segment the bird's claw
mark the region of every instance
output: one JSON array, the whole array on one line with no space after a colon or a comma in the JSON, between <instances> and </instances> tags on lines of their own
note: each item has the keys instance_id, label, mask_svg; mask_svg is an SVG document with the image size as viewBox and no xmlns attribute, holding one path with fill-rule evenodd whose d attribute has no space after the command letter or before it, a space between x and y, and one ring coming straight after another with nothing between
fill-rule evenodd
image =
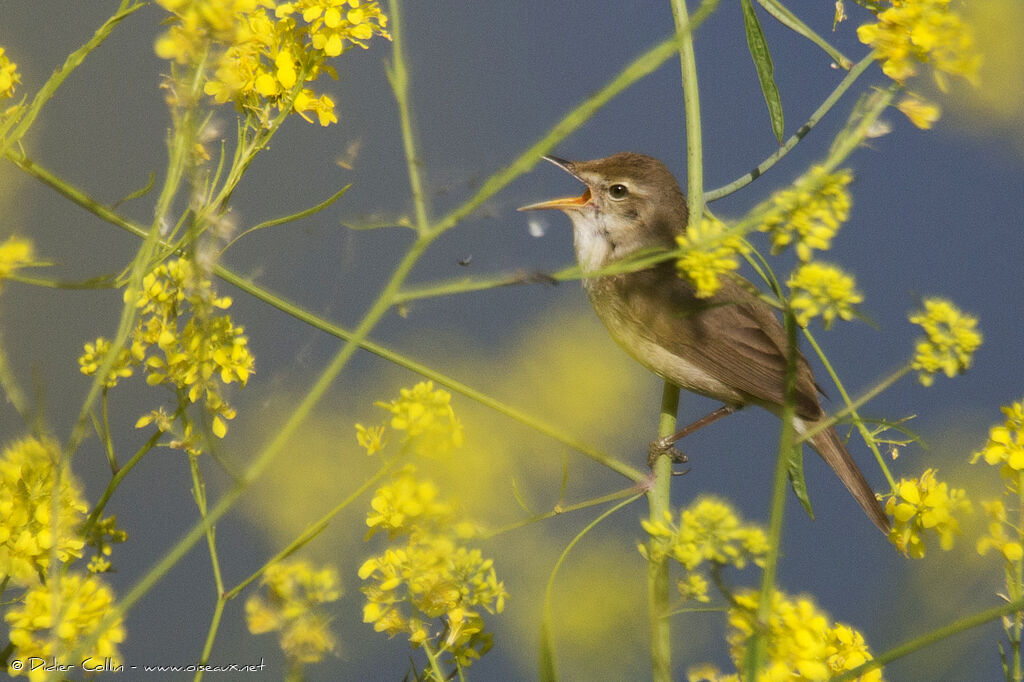
<instances>
[{"instance_id":1,"label":"bird's claw","mask_svg":"<svg viewBox=\"0 0 1024 682\"><path fill-rule=\"evenodd\" d=\"M651 442L648 447L648 457L647 462L649 467L653 468L654 464L659 456L665 455L674 463L685 463L689 460L685 454L677 450L673 445L673 441L667 437L662 437ZM687 472L673 472L673 475L681 475Z\"/></svg>"}]
</instances>

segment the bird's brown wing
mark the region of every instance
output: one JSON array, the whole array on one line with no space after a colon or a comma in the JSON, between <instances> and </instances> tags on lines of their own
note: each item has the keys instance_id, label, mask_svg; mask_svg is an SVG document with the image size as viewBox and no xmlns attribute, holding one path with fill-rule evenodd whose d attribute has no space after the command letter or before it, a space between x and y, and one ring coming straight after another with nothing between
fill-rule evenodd
<instances>
[{"instance_id":1,"label":"bird's brown wing","mask_svg":"<svg viewBox=\"0 0 1024 682\"><path fill-rule=\"evenodd\" d=\"M708 299L696 298L692 285L672 273L673 263L664 263L652 269L615 277L614 287L628 300L627 313L648 338L685 360L703 369L715 379L761 403L781 406L784 401L784 380L786 371L785 332L772 309L734 281L724 277L720 291ZM804 419L815 420L821 416L813 375L803 356L799 352L796 391L796 414Z\"/></svg>"}]
</instances>

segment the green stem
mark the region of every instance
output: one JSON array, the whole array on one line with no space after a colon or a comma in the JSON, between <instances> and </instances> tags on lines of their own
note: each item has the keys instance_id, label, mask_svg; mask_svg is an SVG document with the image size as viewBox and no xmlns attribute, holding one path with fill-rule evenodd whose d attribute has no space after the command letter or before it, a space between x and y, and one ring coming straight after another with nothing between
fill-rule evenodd
<instances>
[{"instance_id":1,"label":"green stem","mask_svg":"<svg viewBox=\"0 0 1024 682\"><path fill-rule=\"evenodd\" d=\"M215 529L214 525L207 525L206 534L217 597L207 635L199 662L202 666L208 663L222 616L225 604L223 597L224 591L224 585L216 546ZM201 517L205 519L207 511L207 500L205 492L205 484L197 462L197 456L189 454L189 461L195 499ZM200 666L194 677L195 682L199 682L203 676L203 670Z\"/></svg>"},{"instance_id":2,"label":"green stem","mask_svg":"<svg viewBox=\"0 0 1024 682\"><path fill-rule=\"evenodd\" d=\"M233 599L250 584L265 573L269 567L291 555L314 538L327 527L331 519L357 499L391 470L393 464L387 463L341 502L315 522L311 524L294 540L270 559L256 571L230 590L224 593L223 598L225 602Z\"/></svg>"},{"instance_id":3,"label":"green stem","mask_svg":"<svg viewBox=\"0 0 1024 682\"><path fill-rule=\"evenodd\" d=\"M838 390L854 422L864 441L872 451L884 473L891 489L895 489L895 481L870 431L861 419L846 389L823 350L809 330L804 329L804 335L808 340L826 369Z\"/></svg>"},{"instance_id":4,"label":"green stem","mask_svg":"<svg viewBox=\"0 0 1024 682\"><path fill-rule=\"evenodd\" d=\"M1012 613L1024 610L1024 598L982 612L940 628L893 648L863 664L832 678L829 682L849 682L857 679L869 672L924 648L928 647L954 635L998 619Z\"/></svg>"},{"instance_id":5,"label":"green stem","mask_svg":"<svg viewBox=\"0 0 1024 682\"><path fill-rule=\"evenodd\" d=\"M149 4L144 2L132 4L129 0L122 0L116 12L100 26L89 41L68 56L62 66L55 70L40 89L23 115L15 114L11 120L6 122L4 128L0 128L0 156L4 155L11 146L19 141L27 132L36 119L43 106L50 100L66 79L85 59L93 51L106 40L117 25L131 14ZM4 135L4 129L16 121L17 123L10 135Z\"/></svg>"},{"instance_id":6,"label":"green stem","mask_svg":"<svg viewBox=\"0 0 1024 682\"><path fill-rule=\"evenodd\" d=\"M871 53L858 62L847 74L825 100L813 113L806 123L797 130L781 147L759 164L751 171L734 181L706 193L703 198L708 202L720 199L740 189L755 180L773 166L794 148L818 123L831 109L852 85L875 60L875 55Z\"/></svg>"},{"instance_id":7,"label":"green stem","mask_svg":"<svg viewBox=\"0 0 1024 682\"><path fill-rule=\"evenodd\" d=\"M803 443L819 433L833 426L852 412L883 392L912 370L912 364L908 363L884 378L861 396L827 418L815 423L813 427L809 428L797 438L797 443Z\"/></svg>"},{"instance_id":8,"label":"green stem","mask_svg":"<svg viewBox=\"0 0 1024 682\"><path fill-rule=\"evenodd\" d=\"M648 593L648 609L651 643L652 678L656 681L668 681L672 679L671 668L671 632L668 555L654 546L665 541L652 537L648 561L647 579ZM659 456L652 465L653 479L648 493L649 519L654 523L663 523L666 515L671 513L671 494L672 462L668 456ZM679 400L679 388L666 380L663 387L658 433L659 437L672 435L675 431Z\"/></svg>"},{"instance_id":9,"label":"green stem","mask_svg":"<svg viewBox=\"0 0 1024 682\"><path fill-rule=\"evenodd\" d=\"M627 497L636 497L638 490L638 486L632 486L625 489L605 495L569 505L558 505L554 510L534 515L527 519L509 524L500 528L488 531L480 535L481 539L488 539L495 536L518 529L531 524L568 513L600 505Z\"/></svg>"},{"instance_id":10,"label":"green stem","mask_svg":"<svg viewBox=\"0 0 1024 682\"><path fill-rule=\"evenodd\" d=\"M543 609L544 614L543 619L544 623L543 627L550 636L551 631L550 626L552 621L551 608L555 579L560 569L571 551L580 540L595 527L604 520L619 510L627 506L638 499L643 493L637 493L610 508L603 512L581 530L569 543L561 553L549 576L545 590ZM547 642L552 649L552 659L553 657L553 642Z\"/></svg>"},{"instance_id":11,"label":"green stem","mask_svg":"<svg viewBox=\"0 0 1024 682\"><path fill-rule=\"evenodd\" d=\"M778 570L786 497L786 487L791 458L800 456L794 430L797 353L796 324L792 313L788 310L783 317L787 340L787 361L784 390L785 398L780 415L781 427L777 460L772 489L771 510L768 531L768 542L757 609L756 628L749 642L744 663L744 679L757 680L767 654L767 627L771 615Z\"/></svg>"},{"instance_id":12,"label":"green stem","mask_svg":"<svg viewBox=\"0 0 1024 682\"><path fill-rule=\"evenodd\" d=\"M99 520L109 500L121 482L141 459L147 453L155 446L163 432L158 429L121 468L116 471L81 529L80 534L86 536Z\"/></svg>"},{"instance_id":13,"label":"green stem","mask_svg":"<svg viewBox=\"0 0 1024 682\"><path fill-rule=\"evenodd\" d=\"M389 9L393 46L394 64L388 71L388 77L398 105L402 137L414 207L417 231L424 235L430 228L426 196L424 192L421 171L422 162L417 149L415 132L412 120L411 103L409 95L407 61L404 54L403 25L400 0L390 0Z\"/></svg>"}]
</instances>

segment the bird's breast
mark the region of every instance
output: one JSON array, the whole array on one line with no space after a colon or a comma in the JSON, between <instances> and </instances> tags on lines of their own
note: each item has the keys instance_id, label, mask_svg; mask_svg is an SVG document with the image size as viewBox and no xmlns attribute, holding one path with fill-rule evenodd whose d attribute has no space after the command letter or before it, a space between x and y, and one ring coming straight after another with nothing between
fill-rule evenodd
<instances>
[{"instance_id":1,"label":"bird's breast","mask_svg":"<svg viewBox=\"0 0 1024 682\"><path fill-rule=\"evenodd\" d=\"M731 404L742 404L747 402L747 397L714 377L685 355L669 349L682 347L677 343L669 343L656 337L653 325L646 323L643 318L643 307L621 294L622 283L616 281L624 276L607 276L584 280L584 287L595 311L616 343L644 367L681 388ZM678 314L678 311L660 311L665 315Z\"/></svg>"}]
</instances>

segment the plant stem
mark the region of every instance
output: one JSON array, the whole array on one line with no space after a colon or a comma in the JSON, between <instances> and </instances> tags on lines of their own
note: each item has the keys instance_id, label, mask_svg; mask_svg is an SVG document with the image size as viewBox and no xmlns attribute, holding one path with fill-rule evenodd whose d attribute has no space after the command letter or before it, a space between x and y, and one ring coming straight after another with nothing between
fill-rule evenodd
<instances>
[{"instance_id":1,"label":"plant stem","mask_svg":"<svg viewBox=\"0 0 1024 682\"><path fill-rule=\"evenodd\" d=\"M648 553L648 605L651 639L652 678L656 681L671 681L671 621L668 615L670 611L668 558L664 552L656 551L654 545L663 541L656 538L651 538L651 549ZM649 517L653 523L663 522L665 515L670 513L671 458L660 455L653 464L653 480L648 496L650 512ZM675 431L679 400L679 389L667 380L663 387L658 433L659 437L672 435Z\"/></svg>"},{"instance_id":2,"label":"plant stem","mask_svg":"<svg viewBox=\"0 0 1024 682\"><path fill-rule=\"evenodd\" d=\"M806 123L802 126L777 150L752 170L741 177L719 188L709 191L704 195L704 199L710 202L724 197L740 189L755 180L773 166L794 148L817 124L830 110L842 96L874 61L874 54L872 53L865 57L852 68L833 91L813 113Z\"/></svg>"}]
</instances>

